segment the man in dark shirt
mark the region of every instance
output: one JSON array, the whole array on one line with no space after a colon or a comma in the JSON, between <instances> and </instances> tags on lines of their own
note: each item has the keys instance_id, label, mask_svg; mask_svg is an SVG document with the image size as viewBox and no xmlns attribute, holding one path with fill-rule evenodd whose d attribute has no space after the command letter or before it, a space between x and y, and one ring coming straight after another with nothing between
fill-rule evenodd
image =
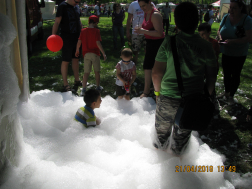
<instances>
[{"instance_id":1,"label":"man in dark shirt","mask_svg":"<svg viewBox=\"0 0 252 189\"><path fill-rule=\"evenodd\" d=\"M79 61L78 57L75 57L76 46L78 41L78 38L80 34L81 28L80 16L77 9L76 5L80 4L80 0L65 0L67 1L61 3L58 7L56 15L55 22L52 29L52 34L56 35L59 27L60 27L60 36L63 38L62 56L61 72L63 79L63 92L69 91L72 89L71 88L68 83L67 79L68 67L70 61L72 61L72 67L74 75L75 81L74 85L77 86L82 86L82 85L79 79Z\"/></svg>"}]
</instances>

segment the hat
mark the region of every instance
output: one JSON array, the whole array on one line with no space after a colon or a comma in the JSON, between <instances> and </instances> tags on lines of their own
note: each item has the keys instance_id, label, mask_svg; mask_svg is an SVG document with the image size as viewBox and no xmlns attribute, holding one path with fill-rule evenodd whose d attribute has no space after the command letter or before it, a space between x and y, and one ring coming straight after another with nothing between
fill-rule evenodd
<instances>
[{"instance_id":1,"label":"hat","mask_svg":"<svg viewBox=\"0 0 252 189\"><path fill-rule=\"evenodd\" d=\"M97 15L93 15L89 17L89 23L91 19L92 20L96 23L99 22L99 17L95 16Z\"/></svg>"}]
</instances>

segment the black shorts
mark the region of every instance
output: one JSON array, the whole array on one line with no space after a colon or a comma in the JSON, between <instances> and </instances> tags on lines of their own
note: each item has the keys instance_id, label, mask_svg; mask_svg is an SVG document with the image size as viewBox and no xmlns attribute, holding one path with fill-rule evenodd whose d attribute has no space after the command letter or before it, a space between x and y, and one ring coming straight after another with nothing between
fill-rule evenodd
<instances>
[{"instance_id":1,"label":"black shorts","mask_svg":"<svg viewBox=\"0 0 252 189\"><path fill-rule=\"evenodd\" d=\"M79 59L80 58L75 56L77 41L78 43L79 34L61 34L62 39L63 39L62 56L62 61L70 62L71 60L75 58L75 59Z\"/></svg>"},{"instance_id":2,"label":"black shorts","mask_svg":"<svg viewBox=\"0 0 252 189\"><path fill-rule=\"evenodd\" d=\"M162 42L163 42L164 38L160 39L155 39L157 40L150 39L146 39L146 51L143 65L143 69L151 70L153 68L155 61L156 56L160 46L161 46Z\"/></svg>"},{"instance_id":3,"label":"black shorts","mask_svg":"<svg viewBox=\"0 0 252 189\"><path fill-rule=\"evenodd\" d=\"M117 96L130 95L130 93L126 93L126 91L124 87L125 86L120 86L116 85L116 94Z\"/></svg>"}]
</instances>

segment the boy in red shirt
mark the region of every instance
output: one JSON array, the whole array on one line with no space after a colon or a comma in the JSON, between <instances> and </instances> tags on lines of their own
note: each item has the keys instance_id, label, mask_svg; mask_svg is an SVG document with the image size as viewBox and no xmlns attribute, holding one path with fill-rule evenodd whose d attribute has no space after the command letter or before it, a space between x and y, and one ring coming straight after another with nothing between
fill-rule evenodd
<instances>
[{"instance_id":1,"label":"boy in red shirt","mask_svg":"<svg viewBox=\"0 0 252 189\"><path fill-rule=\"evenodd\" d=\"M203 23L199 25L198 30L199 35L204 39L210 42L211 43L212 43L213 48L215 52L217 60L217 73L218 75L219 65L218 60L220 52L220 50L219 46L218 41L210 37L211 31L211 25L207 23Z\"/></svg>"},{"instance_id":2,"label":"boy in red shirt","mask_svg":"<svg viewBox=\"0 0 252 189\"><path fill-rule=\"evenodd\" d=\"M220 50L219 46L218 41L210 37L211 31L211 25L207 23L203 23L199 25L198 30L199 35L204 39L210 42L211 43L212 43L213 48L216 55L217 60L216 65L217 63L217 71L216 75L218 75L219 68L218 57L219 59ZM216 94L215 89L212 96L213 103L214 101L216 111L218 111L215 113L219 114L219 103L216 97Z\"/></svg>"},{"instance_id":3,"label":"boy in red shirt","mask_svg":"<svg viewBox=\"0 0 252 189\"><path fill-rule=\"evenodd\" d=\"M82 29L77 43L75 56L78 57L79 55L79 49L82 44L82 52L84 59L84 67L83 86L81 96L85 96L84 95L86 91L86 87L88 78L92 69L92 64L93 66L95 75L97 90L101 92L102 88L100 85L100 50L102 53L105 61L107 58L104 51L100 41L101 41L100 29L97 29L97 25L99 21L99 20L98 16L93 15L89 17L89 26L86 28Z\"/></svg>"}]
</instances>

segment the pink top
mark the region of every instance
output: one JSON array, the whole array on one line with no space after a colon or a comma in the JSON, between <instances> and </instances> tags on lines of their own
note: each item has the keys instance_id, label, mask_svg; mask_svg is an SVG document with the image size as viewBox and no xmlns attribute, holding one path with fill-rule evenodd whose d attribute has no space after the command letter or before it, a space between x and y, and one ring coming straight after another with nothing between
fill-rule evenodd
<instances>
[{"instance_id":1,"label":"pink top","mask_svg":"<svg viewBox=\"0 0 252 189\"><path fill-rule=\"evenodd\" d=\"M145 14L143 23L142 24L142 28L146 30L155 30L152 22L151 21L151 17L154 11L158 9L152 9L152 12L151 13L148 21L146 21L146 15L148 14ZM156 37L144 34L146 39L161 39L165 37L165 33L163 31L163 35L160 37Z\"/></svg>"}]
</instances>

